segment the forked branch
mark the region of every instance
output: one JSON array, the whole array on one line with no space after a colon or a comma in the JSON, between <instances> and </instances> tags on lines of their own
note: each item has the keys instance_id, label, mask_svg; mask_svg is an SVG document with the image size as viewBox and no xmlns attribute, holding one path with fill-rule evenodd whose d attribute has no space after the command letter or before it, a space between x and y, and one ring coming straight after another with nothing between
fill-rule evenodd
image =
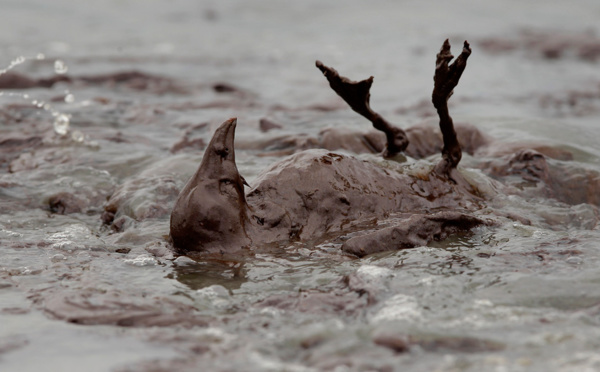
<instances>
[{"instance_id":1,"label":"forked branch","mask_svg":"<svg viewBox=\"0 0 600 372\"><path fill-rule=\"evenodd\" d=\"M434 88L432 96L432 102L438 113L440 120L440 128L443 135L443 139L444 145L442 151L442 159L435 169L438 174L443 175L449 175L452 169L456 168L462 157L462 153L448 108L448 99L453 95L453 90L457 85L466 66L467 60L471 53L470 44L465 40L462 52L450 66L449 62L455 57L451 54L449 41L446 39L440 51L437 55L435 75L434 76Z\"/></svg>"},{"instance_id":2,"label":"forked branch","mask_svg":"<svg viewBox=\"0 0 600 372\"><path fill-rule=\"evenodd\" d=\"M358 82L352 81L345 77L339 75L336 70L325 65L321 61L316 61L316 67L320 69L329 82L332 89L356 112L372 122L374 128L384 132L387 139L387 147L383 157L391 157L405 150L408 145L408 139L405 132L401 129L392 125L375 112L370 107L370 89L373 82L373 77Z\"/></svg>"}]
</instances>

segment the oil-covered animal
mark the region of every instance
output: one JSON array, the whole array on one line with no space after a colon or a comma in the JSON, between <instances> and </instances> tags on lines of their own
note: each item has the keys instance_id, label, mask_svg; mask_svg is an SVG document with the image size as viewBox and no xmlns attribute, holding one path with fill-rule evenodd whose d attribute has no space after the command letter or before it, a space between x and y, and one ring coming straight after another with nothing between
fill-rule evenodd
<instances>
[{"instance_id":1,"label":"oil-covered animal","mask_svg":"<svg viewBox=\"0 0 600 372\"><path fill-rule=\"evenodd\" d=\"M218 128L206 149L199 168L181 192L172 211L170 222L170 235L175 248L179 253L202 252L231 252L242 248L292 240L313 241L332 235L340 235L357 227L379 219L394 221L390 226L348 239L341 249L359 256L375 252L423 245L457 231L463 231L488 223L471 213L480 208L481 199L476 188L466 181L456 169L462 154L448 109L447 101L458 83L471 51L467 42L454 63L447 39L437 57L432 100L439 115L444 144L440 162L425 169L409 169L391 161L387 166L324 150L309 150L297 153L274 164L255 179L252 188L245 193L246 182L236 167L234 141L237 119L229 119ZM369 108L369 94L372 78L355 83L341 76L334 70L317 61L317 66L324 74L332 87L355 111L371 120L376 128L385 132L388 143L384 156L392 156L407 148L408 142L405 132L391 125Z\"/></svg>"}]
</instances>

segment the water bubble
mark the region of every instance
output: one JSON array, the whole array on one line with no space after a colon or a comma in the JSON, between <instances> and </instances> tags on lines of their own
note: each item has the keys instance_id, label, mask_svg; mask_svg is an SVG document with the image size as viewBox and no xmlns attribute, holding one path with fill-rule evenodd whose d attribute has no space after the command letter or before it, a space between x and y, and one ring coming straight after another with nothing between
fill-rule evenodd
<instances>
[{"instance_id":1,"label":"water bubble","mask_svg":"<svg viewBox=\"0 0 600 372\"><path fill-rule=\"evenodd\" d=\"M57 134L62 135L66 135L69 129L69 117L64 114L60 114L56 116L54 123L54 129Z\"/></svg>"},{"instance_id":2,"label":"water bubble","mask_svg":"<svg viewBox=\"0 0 600 372\"><path fill-rule=\"evenodd\" d=\"M64 101L67 103L73 103L75 100L75 98L73 94L69 93L65 95Z\"/></svg>"},{"instance_id":3,"label":"water bubble","mask_svg":"<svg viewBox=\"0 0 600 372\"><path fill-rule=\"evenodd\" d=\"M52 262L60 262L65 260L68 258L65 255L61 254L56 254L52 256L51 259Z\"/></svg>"},{"instance_id":4,"label":"water bubble","mask_svg":"<svg viewBox=\"0 0 600 372\"><path fill-rule=\"evenodd\" d=\"M64 61L60 60L55 60L54 65L54 69L57 74L65 74L68 70L68 68Z\"/></svg>"},{"instance_id":5,"label":"water bubble","mask_svg":"<svg viewBox=\"0 0 600 372\"><path fill-rule=\"evenodd\" d=\"M36 59L39 60L43 60L45 59L45 55L43 53L39 53L36 55Z\"/></svg>"},{"instance_id":6,"label":"water bubble","mask_svg":"<svg viewBox=\"0 0 600 372\"><path fill-rule=\"evenodd\" d=\"M152 257L148 255L140 255L135 258L131 259L125 259L124 262L129 265L134 266L142 267L147 266L154 266L158 264L158 261Z\"/></svg>"},{"instance_id":7,"label":"water bubble","mask_svg":"<svg viewBox=\"0 0 600 372\"><path fill-rule=\"evenodd\" d=\"M72 139L76 142L80 143L84 141L84 135L81 131L77 130L72 133Z\"/></svg>"}]
</instances>

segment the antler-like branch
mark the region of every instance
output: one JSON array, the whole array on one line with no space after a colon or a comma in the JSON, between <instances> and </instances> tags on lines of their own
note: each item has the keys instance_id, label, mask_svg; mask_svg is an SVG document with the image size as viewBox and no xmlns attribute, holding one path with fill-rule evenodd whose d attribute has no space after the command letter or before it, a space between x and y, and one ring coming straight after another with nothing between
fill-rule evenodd
<instances>
[{"instance_id":1,"label":"antler-like branch","mask_svg":"<svg viewBox=\"0 0 600 372\"><path fill-rule=\"evenodd\" d=\"M437 55L435 75L434 78L434 88L432 96L432 102L438 113L440 120L440 128L443 135L444 146L442 152L442 159L435 169L438 174L443 175L449 175L450 171L456 167L460 161L462 156L462 151L455 132L452 119L449 114L448 105L447 101L453 95L453 90L457 85L466 66L466 63L471 51L469 43L465 40L462 52L450 66L449 62L454 58L450 50L450 43L446 39L440 51Z\"/></svg>"},{"instance_id":2,"label":"antler-like branch","mask_svg":"<svg viewBox=\"0 0 600 372\"><path fill-rule=\"evenodd\" d=\"M373 82L373 77L358 82L352 81L347 78L342 76L334 69L324 65L321 61L316 61L316 67L320 69L329 82L332 89L356 112L371 121L374 127L386 134L387 142L387 148L384 153L384 157L392 157L400 152L404 151L408 145L408 139L405 132L401 129L390 124L378 114L373 111L370 107L370 89Z\"/></svg>"}]
</instances>

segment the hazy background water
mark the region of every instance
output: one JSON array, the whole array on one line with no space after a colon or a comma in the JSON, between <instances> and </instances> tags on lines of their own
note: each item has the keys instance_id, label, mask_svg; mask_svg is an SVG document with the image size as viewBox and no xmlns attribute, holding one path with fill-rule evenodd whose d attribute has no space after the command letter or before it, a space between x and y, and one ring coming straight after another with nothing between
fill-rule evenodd
<instances>
[{"instance_id":1,"label":"hazy background water","mask_svg":"<svg viewBox=\"0 0 600 372\"><path fill-rule=\"evenodd\" d=\"M199 161L202 151L173 154L168 150L182 138L186 124L210 123L197 134L207 141L215 126L231 116L239 117L238 141L252 142L263 138L257 120L267 117L285 125L281 133L317 135L325 126L366 127L364 120L341 105L313 63L318 58L355 80L375 75L371 103L387 118L405 128L424 119L419 105L430 98L435 55L444 39L450 37L456 55L463 40L470 40L474 53L452 101L452 114L502 141L542 141L576 150L574 166L599 171L598 127L600 70L597 58L580 58L577 45L599 39L600 2L594 1L375 1L302 1L96 1L92 3L60 1L2 1L0 52L5 67L21 55L30 59L13 70L35 78L55 75L55 60L64 61L69 76L86 76L134 70L173 78L187 93L141 91L113 85L62 84L1 97L0 139L36 135L46 138L41 146L24 152L21 171L2 169L0 227L0 369L10 371L64 370L369 370L545 370L598 370L599 251L596 207L508 197L490 204L491 209L514 211L535 221L533 226L512 224L478 232L468 239L350 261L336 254L337 247L292 245L279 254L263 253L238 266L152 256L163 248L169 215L133 221L124 233L113 233L100 225L102 203L118 185L138 179L148 184L132 198L132 211L159 204L162 190L181 188ZM65 190L94 199L86 213L52 214L47 207L49 196ZM175 313L203 324L194 326L181 321L161 327L122 327L115 319L160 316L176 319ZM276 158L258 156L254 150L239 150L239 169L249 181ZM404 335L417 343L409 353L397 353L373 341L387 335ZM69 116L70 128L66 138L54 134L52 110ZM247 93L244 97L221 96L210 88L215 83L230 83ZM339 284L350 276L372 294L373 304ZM489 39L517 41L517 48L493 53L483 45ZM34 100L52 103L51 110L16 107ZM543 52L559 43L564 53L549 59ZM541 41L527 46L523 32L537 32ZM569 104L572 92L589 93L582 103ZM332 111L310 110L315 104L341 107ZM77 130L83 137L78 141L71 137ZM62 100L70 92L73 102ZM100 325L71 324L76 321ZM119 135L124 141L108 140Z\"/></svg>"}]
</instances>

